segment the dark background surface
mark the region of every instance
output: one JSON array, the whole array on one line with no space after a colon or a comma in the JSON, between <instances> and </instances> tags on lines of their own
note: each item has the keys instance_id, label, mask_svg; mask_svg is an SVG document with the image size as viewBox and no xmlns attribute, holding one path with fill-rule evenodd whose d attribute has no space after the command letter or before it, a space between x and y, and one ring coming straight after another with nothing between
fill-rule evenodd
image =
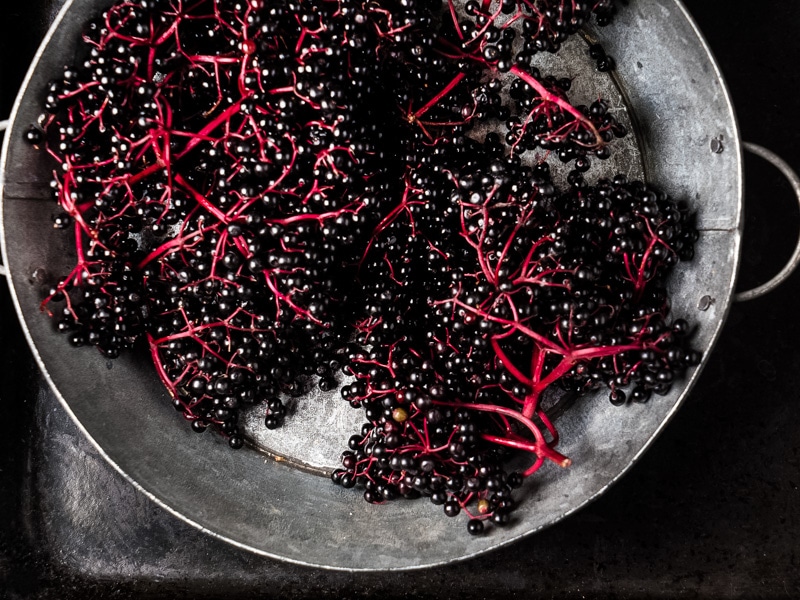
<instances>
[{"instance_id":1,"label":"dark background surface","mask_svg":"<svg viewBox=\"0 0 800 600\"><path fill-rule=\"evenodd\" d=\"M639 598L800 598L800 350L797 310L800 273L767 297L734 306L717 346L690 398L659 440L625 478L598 501L571 518L512 547L448 568L397 574L351 575L290 566L249 554L205 536L156 507L116 474L80 435L39 374L14 315L6 284L0 283L0 406L4 431L0 439L0 598L274 598L364 597L375 598ZM768 146L800 171L800 3L775 0L691 0L686 2L718 59L733 96L744 139ZM795 245L800 219L789 185L759 159L747 158L747 215L740 288L761 283L780 267ZM59 1L31 0L4 4L0 26L0 116L8 114L21 79Z\"/></svg>"}]
</instances>

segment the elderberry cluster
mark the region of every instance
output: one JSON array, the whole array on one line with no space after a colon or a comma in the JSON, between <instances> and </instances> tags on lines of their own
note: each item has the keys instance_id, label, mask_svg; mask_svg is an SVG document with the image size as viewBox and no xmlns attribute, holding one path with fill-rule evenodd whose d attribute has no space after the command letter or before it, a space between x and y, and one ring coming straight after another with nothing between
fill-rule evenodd
<instances>
[{"instance_id":1,"label":"elderberry cluster","mask_svg":"<svg viewBox=\"0 0 800 600\"><path fill-rule=\"evenodd\" d=\"M42 131L33 127L27 137L32 143L44 144L65 168L52 187L63 211L55 217L55 226L74 230L79 261L72 273L54 286L45 302L67 300L58 329L69 332L72 344L94 343L110 358L145 336L153 359L175 405L199 432L211 424L228 436L233 448L243 444L237 421L240 407L258 402L267 405L265 423L270 429L282 423L284 412L279 394L301 395L315 374L323 390L335 386L334 349L348 337L335 313L353 279L348 271L392 196L391 184L402 176L408 156L387 152L390 137L401 148L411 147L408 123L384 126L386 65L374 58L375 47L382 52L405 11L398 3L392 11L352 3L278 2L147 2L117 4L87 25L84 36L88 56L80 67L69 67L49 85ZM135 295L118 281L121 271L136 281ZM390 54L384 62L401 60Z\"/></svg>"},{"instance_id":2,"label":"elderberry cluster","mask_svg":"<svg viewBox=\"0 0 800 600\"><path fill-rule=\"evenodd\" d=\"M29 142L46 148L59 164L52 190L60 208L53 225L74 232L76 267L49 289L43 305L59 302L57 326L75 346L94 344L109 358L139 344L145 348L176 407L199 433L211 427L226 436L232 449L243 447L239 411L260 404L268 430L284 424L286 396L302 396L313 384L328 392L343 383L341 397L365 414L366 424L351 440L333 480L345 487L362 486L368 502L425 496L451 516L466 512L470 534L510 523L515 505L511 492L547 461L566 467L570 460L557 451L558 432L539 399L563 391L584 392L606 386L615 405L667 392L672 381L700 357L689 347L688 323L671 319L665 281L677 260L690 258L696 235L688 210L646 185L618 177L589 184L590 158L608 158L613 140L628 133L601 99L586 107L569 103L570 81L543 75L530 63L537 51L555 51L594 14L601 25L614 13L613 1L502 0L451 6L438 0L198 0L138 0L117 3L86 26L86 59L49 84L42 121L25 134ZM546 150L571 167L568 190L558 190L537 150ZM520 471L507 466L521 456L529 464Z\"/></svg>"},{"instance_id":3,"label":"elderberry cluster","mask_svg":"<svg viewBox=\"0 0 800 600\"><path fill-rule=\"evenodd\" d=\"M513 62L524 63L539 52L557 52L565 41L588 23L593 15L597 24L603 26L610 23L616 11L614 0L583 0L564 2L557 0L540 0L522 3L515 0L504 0L495 4L470 0L465 5L466 15L471 18L461 23L461 30L466 37L482 37L484 57L488 60L496 62L500 70L507 70ZM521 46L516 53L512 52L512 43L517 31L510 29L500 30L493 25L497 20L498 3L500 14L521 20L520 34Z\"/></svg>"},{"instance_id":4,"label":"elderberry cluster","mask_svg":"<svg viewBox=\"0 0 800 600\"><path fill-rule=\"evenodd\" d=\"M364 411L367 421L360 436L354 436L333 479L345 487L362 484L368 502L425 496L451 516L467 511L471 534L483 532L486 521L502 527L510 522L515 505L510 490L548 460L565 467L570 461L554 449L559 437L540 401L545 394L583 393L605 387L613 404L625 404L629 388L631 401L645 403L652 393L667 394L674 379L701 358L689 345L685 320L670 321L665 280L677 260L691 258L696 234L688 209L640 182L629 182L621 175L593 186L577 181L566 193L556 190L547 163L527 167L498 151L495 135L481 143L470 143L469 161L448 156L449 170L416 169L408 187L430 190L424 202L419 195L408 195L405 218L397 218L377 232L362 270L366 273L364 295L368 317L358 324L358 343L349 353L350 369L357 381L341 389L343 398ZM536 459L524 473L508 471L513 450L528 452Z\"/></svg>"}]
</instances>

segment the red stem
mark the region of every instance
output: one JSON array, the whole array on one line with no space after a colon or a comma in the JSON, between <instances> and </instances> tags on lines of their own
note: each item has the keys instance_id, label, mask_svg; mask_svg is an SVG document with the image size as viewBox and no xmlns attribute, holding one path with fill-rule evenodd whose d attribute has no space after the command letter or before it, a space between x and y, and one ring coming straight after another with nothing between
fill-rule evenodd
<instances>
[{"instance_id":1,"label":"red stem","mask_svg":"<svg viewBox=\"0 0 800 600\"><path fill-rule=\"evenodd\" d=\"M466 75L466 73L462 72L455 77L436 95L421 108L411 115L411 120L416 120L423 116L429 109L436 105L439 101L450 93Z\"/></svg>"},{"instance_id":2,"label":"red stem","mask_svg":"<svg viewBox=\"0 0 800 600\"><path fill-rule=\"evenodd\" d=\"M538 80L515 64L511 67L510 72L514 74L536 90L540 97L545 101L555 104L564 111L571 115L579 122L589 129L595 138L597 145L603 145L602 139L594 125L590 120L565 99L552 93L542 84Z\"/></svg>"}]
</instances>

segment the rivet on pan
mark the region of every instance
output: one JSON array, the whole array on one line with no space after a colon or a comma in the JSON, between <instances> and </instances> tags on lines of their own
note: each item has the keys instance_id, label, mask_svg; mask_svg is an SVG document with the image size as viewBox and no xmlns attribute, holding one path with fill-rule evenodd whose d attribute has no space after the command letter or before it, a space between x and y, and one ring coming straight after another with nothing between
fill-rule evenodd
<instances>
[{"instance_id":1,"label":"rivet on pan","mask_svg":"<svg viewBox=\"0 0 800 600\"><path fill-rule=\"evenodd\" d=\"M698 304L698 309L701 311L706 311L715 303L715 299L708 295L704 295L700 300Z\"/></svg>"},{"instance_id":2,"label":"rivet on pan","mask_svg":"<svg viewBox=\"0 0 800 600\"><path fill-rule=\"evenodd\" d=\"M44 268L40 267L34 270L31 274L30 281L31 284L42 284L46 283L47 279L47 272Z\"/></svg>"},{"instance_id":3,"label":"rivet on pan","mask_svg":"<svg viewBox=\"0 0 800 600\"><path fill-rule=\"evenodd\" d=\"M711 151L716 154L721 154L724 150L724 146L722 140L722 135L718 138L712 138L710 144Z\"/></svg>"}]
</instances>

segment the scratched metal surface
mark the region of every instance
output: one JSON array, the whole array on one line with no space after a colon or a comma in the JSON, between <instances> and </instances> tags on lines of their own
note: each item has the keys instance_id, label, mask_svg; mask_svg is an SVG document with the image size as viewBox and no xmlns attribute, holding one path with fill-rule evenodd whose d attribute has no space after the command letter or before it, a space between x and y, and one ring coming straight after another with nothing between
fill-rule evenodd
<instances>
[{"instance_id":1,"label":"scratched metal surface","mask_svg":"<svg viewBox=\"0 0 800 600\"><path fill-rule=\"evenodd\" d=\"M81 490L69 481L52 482L77 497L61 504L64 527L90 527L107 507L104 495L148 498L208 534L259 554L301 564L348 570L391 570L415 568L461 560L509 544L562 519L605 491L641 454L672 415L698 375L693 373L682 389L650 405L614 410L605 402L586 401L579 411L568 412L561 423L565 451L575 464L567 471L546 470L529 485L518 516L525 521L476 539L463 535L463 523L442 518L439 510L426 503L396 503L390 508L365 505L358 494L327 485L316 476L266 459L256 451L231 453L221 440L197 435L174 423L175 414L146 362L133 355L109 364L90 349L66 353L37 309L39 289L29 276L39 267L57 271L69 260L61 239L54 238L48 222L51 208L44 192L49 176L40 158L20 142L22 128L36 118L42 87L69 51L91 2L76 1L53 34L17 110L4 152L3 251L11 273L14 298L35 356L62 405L95 446L93 451L73 437L51 440L45 448L59 453L78 451L88 460ZM632 4L613 27L593 33L618 61L618 81L639 124L640 151L648 177L677 197L688 199L698 211L703 234L695 262L683 268L674 281L675 312L700 324L696 345L710 351L727 312L738 260L742 181L737 129L730 104L712 61L680 5L672 0L643 0ZM134 487L104 491L105 480L90 476L101 457L113 464ZM125 535L110 526L98 532L102 537ZM724 141L725 152L711 152L713 139Z\"/></svg>"}]
</instances>

